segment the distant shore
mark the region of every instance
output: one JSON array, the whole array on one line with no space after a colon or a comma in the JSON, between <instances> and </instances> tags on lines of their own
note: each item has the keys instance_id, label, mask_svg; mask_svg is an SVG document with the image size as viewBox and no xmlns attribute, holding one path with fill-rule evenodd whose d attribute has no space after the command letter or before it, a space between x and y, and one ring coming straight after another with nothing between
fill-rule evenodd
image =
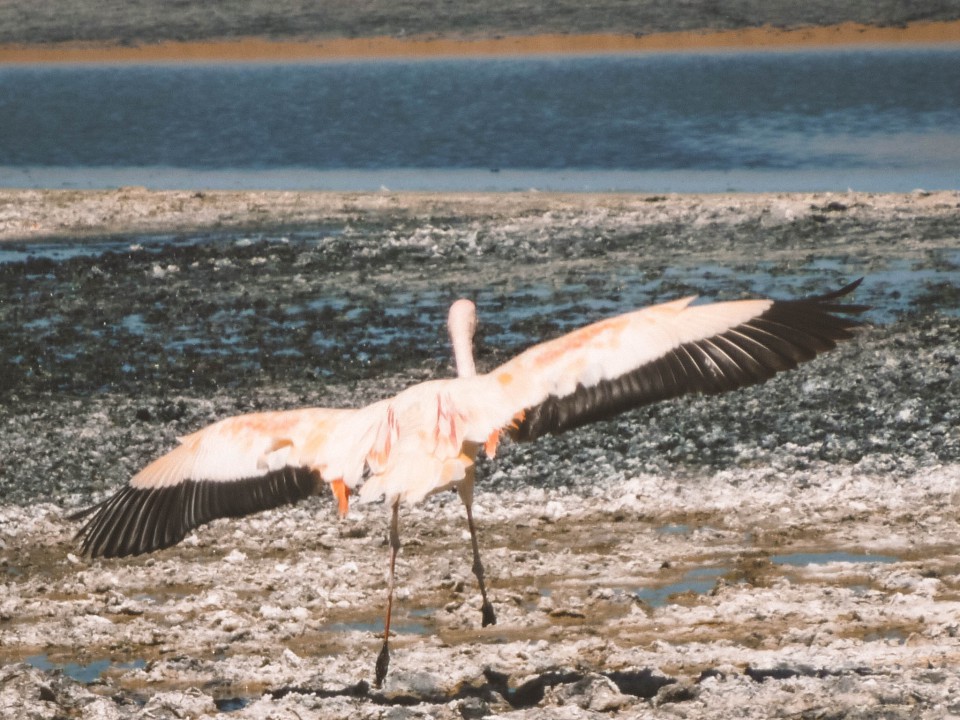
<instances>
[{"instance_id":1,"label":"distant shore","mask_svg":"<svg viewBox=\"0 0 960 720\"><path fill-rule=\"evenodd\" d=\"M271 40L258 37L128 44L99 42L18 44L0 44L0 64L165 62L328 61L351 59L473 57L528 55L675 52L709 50L763 50L868 46L938 45L960 43L960 21L914 23L903 26L876 26L855 23L789 28L767 26L715 31L685 31L644 34L597 33L593 34L554 34L479 36L393 36L296 40Z\"/></svg>"}]
</instances>

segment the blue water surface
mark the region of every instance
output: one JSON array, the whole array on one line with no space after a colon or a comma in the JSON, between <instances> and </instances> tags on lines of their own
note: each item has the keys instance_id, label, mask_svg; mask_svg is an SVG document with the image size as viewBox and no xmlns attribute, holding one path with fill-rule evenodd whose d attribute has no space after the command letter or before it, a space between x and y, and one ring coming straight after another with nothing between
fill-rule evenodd
<instances>
[{"instance_id":1,"label":"blue water surface","mask_svg":"<svg viewBox=\"0 0 960 720\"><path fill-rule=\"evenodd\" d=\"M195 64L11 66L0 68L0 186L105 186L134 183L157 187L247 187L475 189L543 188L580 190L869 189L956 188L960 183L960 47L930 49L857 49L808 52L667 54L532 58L380 61L298 64Z\"/></svg>"}]
</instances>

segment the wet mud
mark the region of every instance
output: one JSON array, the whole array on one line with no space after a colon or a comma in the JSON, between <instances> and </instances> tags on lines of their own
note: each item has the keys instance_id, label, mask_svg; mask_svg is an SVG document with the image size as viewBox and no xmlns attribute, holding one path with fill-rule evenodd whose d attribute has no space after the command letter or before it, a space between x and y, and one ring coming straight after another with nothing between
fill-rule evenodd
<instances>
[{"instance_id":1,"label":"wet mud","mask_svg":"<svg viewBox=\"0 0 960 720\"><path fill-rule=\"evenodd\" d=\"M212 201L235 206L236 224L129 232L127 218L161 216L177 194L129 192L123 212L104 222L98 212L118 193L93 193L68 205L75 228L41 235L43 195L5 194L7 217L27 230L0 245L0 706L2 717L202 717L228 713L238 718L511 717L944 717L960 712L960 533L956 510L960 489L960 197L956 194L683 197L433 196L299 196L300 223L269 207L247 224L244 209L270 198L225 193ZM824 291L863 275L857 299L874 307L857 339L796 372L738 393L658 405L539 444L507 446L480 467L476 513L498 625L482 628L462 508L455 494L441 494L401 513L398 601L391 673L382 689L370 687L385 603L386 514L380 505L358 506L340 523L329 496L237 521L215 521L172 549L130 560L90 562L77 556L67 513L108 493L185 433L236 412L307 405L353 406L382 397L415 381L453 374L443 323L448 302L462 294L476 300L481 318L477 363L487 370L531 343L606 315L697 291L711 300L769 293L783 298Z\"/></svg>"}]
</instances>

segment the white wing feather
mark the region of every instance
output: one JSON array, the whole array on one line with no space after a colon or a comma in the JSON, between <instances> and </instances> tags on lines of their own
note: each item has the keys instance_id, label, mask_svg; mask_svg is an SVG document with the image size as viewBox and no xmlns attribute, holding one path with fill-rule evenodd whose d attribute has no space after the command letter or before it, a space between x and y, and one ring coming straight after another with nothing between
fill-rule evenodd
<instances>
[{"instance_id":1,"label":"white wing feather","mask_svg":"<svg viewBox=\"0 0 960 720\"><path fill-rule=\"evenodd\" d=\"M542 402L552 395L560 397L573 393L578 385L591 386L603 380L614 379L660 357L682 344L719 334L760 315L773 304L771 300L749 300L699 305L690 305L695 298L689 297L639 310L592 324L553 340L532 347L493 371L488 376L498 381L489 385L491 393L499 386L502 400L507 404L510 416Z\"/></svg>"},{"instance_id":2,"label":"white wing feather","mask_svg":"<svg viewBox=\"0 0 960 720\"><path fill-rule=\"evenodd\" d=\"M251 414L227 418L180 439L180 445L148 465L130 480L132 486L142 488L171 486L186 480L228 482L260 476L288 465L314 467L322 472L330 458L331 450L329 439L333 429L347 420L357 411L314 408Z\"/></svg>"}]
</instances>

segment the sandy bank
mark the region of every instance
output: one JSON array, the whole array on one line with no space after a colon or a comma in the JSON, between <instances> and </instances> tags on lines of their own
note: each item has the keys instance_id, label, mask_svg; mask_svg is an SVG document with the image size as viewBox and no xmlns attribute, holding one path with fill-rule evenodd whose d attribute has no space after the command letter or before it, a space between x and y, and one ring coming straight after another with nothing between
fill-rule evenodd
<instances>
[{"instance_id":1,"label":"sandy bank","mask_svg":"<svg viewBox=\"0 0 960 720\"><path fill-rule=\"evenodd\" d=\"M880 45L888 46L960 43L960 21L912 23L903 27L884 27L855 23L816 27L782 28L768 26L716 31L708 30L626 34L622 33L509 35L490 37L455 36L373 37L306 40L251 37L194 41L164 41L131 45L101 42L0 45L0 63L13 64L44 63L187 62L227 62L250 61L290 62L362 59L515 56L523 55L664 52L683 52L709 50L770 50Z\"/></svg>"}]
</instances>

